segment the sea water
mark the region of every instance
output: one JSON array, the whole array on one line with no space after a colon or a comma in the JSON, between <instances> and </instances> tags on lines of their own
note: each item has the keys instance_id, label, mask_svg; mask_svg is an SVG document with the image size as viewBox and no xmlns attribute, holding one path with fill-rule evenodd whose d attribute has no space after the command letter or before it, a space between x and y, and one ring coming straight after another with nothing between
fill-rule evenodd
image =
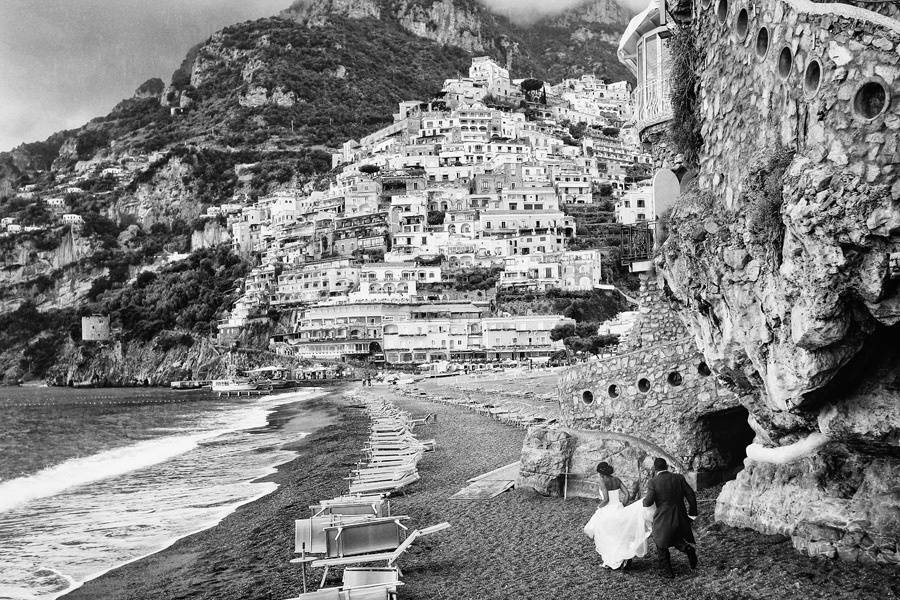
<instances>
[{"instance_id":1,"label":"sea water","mask_svg":"<svg viewBox=\"0 0 900 600\"><path fill-rule=\"evenodd\" d=\"M252 399L217 399L208 393L159 390L65 390L43 389L0 390L0 547L0 599L30 600L55 598L106 571L165 548L179 538L214 525L239 506L269 493L277 487L274 483L253 481L271 472L296 454L282 448L305 434L292 434L290 439L266 422L269 414L279 406L311 397L317 390Z\"/></svg>"}]
</instances>

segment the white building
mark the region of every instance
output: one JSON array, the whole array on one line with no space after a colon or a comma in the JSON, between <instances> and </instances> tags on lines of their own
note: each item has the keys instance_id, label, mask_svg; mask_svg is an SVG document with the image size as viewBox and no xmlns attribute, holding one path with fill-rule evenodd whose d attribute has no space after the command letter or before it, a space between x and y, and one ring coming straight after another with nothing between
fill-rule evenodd
<instances>
[{"instance_id":1,"label":"white building","mask_svg":"<svg viewBox=\"0 0 900 600\"><path fill-rule=\"evenodd\" d=\"M82 317L81 321L82 337L82 341L108 341L110 338L110 320L108 315L94 315Z\"/></svg>"},{"instance_id":2,"label":"white building","mask_svg":"<svg viewBox=\"0 0 900 600\"><path fill-rule=\"evenodd\" d=\"M616 222L624 224L631 224L651 220L655 218L655 209L653 205L652 189L650 185L642 185L627 191L616 201L615 208L615 213Z\"/></svg>"}]
</instances>

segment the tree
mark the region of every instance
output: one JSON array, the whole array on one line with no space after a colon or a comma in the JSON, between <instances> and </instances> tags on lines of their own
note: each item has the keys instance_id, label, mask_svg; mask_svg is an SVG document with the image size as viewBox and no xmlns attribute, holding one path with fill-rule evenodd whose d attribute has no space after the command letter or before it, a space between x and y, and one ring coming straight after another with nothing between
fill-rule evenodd
<instances>
[{"instance_id":1,"label":"tree","mask_svg":"<svg viewBox=\"0 0 900 600\"><path fill-rule=\"evenodd\" d=\"M381 168L379 166L367 164L360 167L359 170L362 173L372 175L376 173L380 172Z\"/></svg>"},{"instance_id":2,"label":"tree","mask_svg":"<svg viewBox=\"0 0 900 600\"><path fill-rule=\"evenodd\" d=\"M589 338L596 335L598 328L597 323L591 322L580 322L575 325L575 335L582 338Z\"/></svg>"},{"instance_id":3,"label":"tree","mask_svg":"<svg viewBox=\"0 0 900 600\"><path fill-rule=\"evenodd\" d=\"M534 102L541 102L546 105L546 94L544 90L544 82L541 80L530 78L522 81L520 88L527 101Z\"/></svg>"},{"instance_id":4,"label":"tree","mask_svg":"<svg viewBox=\"0 0 900 600\"><path fill-rule=\"evenodd\" d=\"M575 325L570 323L556 325L550 332L550 340L555 341L563 340L575 336Z\"/></svg>"}]
</instances>

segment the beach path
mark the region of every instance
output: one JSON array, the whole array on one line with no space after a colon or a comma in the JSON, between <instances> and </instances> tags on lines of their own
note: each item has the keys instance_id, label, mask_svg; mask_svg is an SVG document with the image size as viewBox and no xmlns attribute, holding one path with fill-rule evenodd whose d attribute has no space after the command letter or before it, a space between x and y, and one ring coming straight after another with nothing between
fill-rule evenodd
<instances>
[{"instance_id":1,"label":"beach path","mask_svg":"<svg viewBox=\"0 0 900 600\"><path fill-rule=\"evenodd\" d=\"M400 598L421 600L546 599L561 597L571 600L606 598L701 599L729 600L753 598L808 599L899 598L900 588L896 571L888 567L866 566L814 559L797 554L788 538L732 529L715 524L712 517L716 488L701 493L701 515L696 524L701 568L690 573L684 556L675 551L673 559L678 577L672 582L657 576L654 554L636 561L628 571L603 570L592 543L581 530L597 506L593 500L548 498L517 489L486 500L461 501L449 499L475 477L506 465L518 458L525 431L463 408L431 401L419 391L425 389L434 397L455 395L450 382L445 389L432 382L405 395L396 389L367 388L361 393L382 395L415 415L435 413L438 421L416 429L418 438L436 438L437 451L425 454L418 467L422 479L405 495L392 500L393 514L409 514L416 528L449 521L452 529L419 542L399 561L405 578ZM490 403L490 395L480 399Z\"/></svg>"}]
</instances>

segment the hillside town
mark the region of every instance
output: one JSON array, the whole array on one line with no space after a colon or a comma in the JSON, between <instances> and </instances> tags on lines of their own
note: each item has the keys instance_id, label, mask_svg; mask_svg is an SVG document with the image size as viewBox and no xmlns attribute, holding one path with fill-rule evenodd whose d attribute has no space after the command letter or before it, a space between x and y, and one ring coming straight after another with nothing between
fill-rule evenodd
<instances>
[{"instance_id":1,"label":"hillside town","mask_svg":"<svg viewBox=\"0 0 900 600\"><path fill-rule=\"evenodd\" d=\"M348 140L333 157L334 177L324 189L284 189L251 202L243 198L207 209L207 219L226 219L235 253L260 256L260 263L244 280L243 292L227 319L219 323L220 340L231 340L255 322L265 322L270 310L289 317L290 331L275 334L270 344L277 353L304 358L361 359L397 365L444 361L546 360L564 345L549 338L554 327L575 322L561 315L506 315L493 309L497 291L548 291L588 292L605 286L602 249L579 243L575 215L595 213L604 192L618 224L647 229L654 217L650 188L640 181L650 155L641 152L631 120L634 110L628 83L606 83L591 75L549 86L538 80L512 80L508 70L486 56L473 59L468 77L447 80L438 100L400 102L392 124L359 140Z\"/></svg>"}]
</instances>

